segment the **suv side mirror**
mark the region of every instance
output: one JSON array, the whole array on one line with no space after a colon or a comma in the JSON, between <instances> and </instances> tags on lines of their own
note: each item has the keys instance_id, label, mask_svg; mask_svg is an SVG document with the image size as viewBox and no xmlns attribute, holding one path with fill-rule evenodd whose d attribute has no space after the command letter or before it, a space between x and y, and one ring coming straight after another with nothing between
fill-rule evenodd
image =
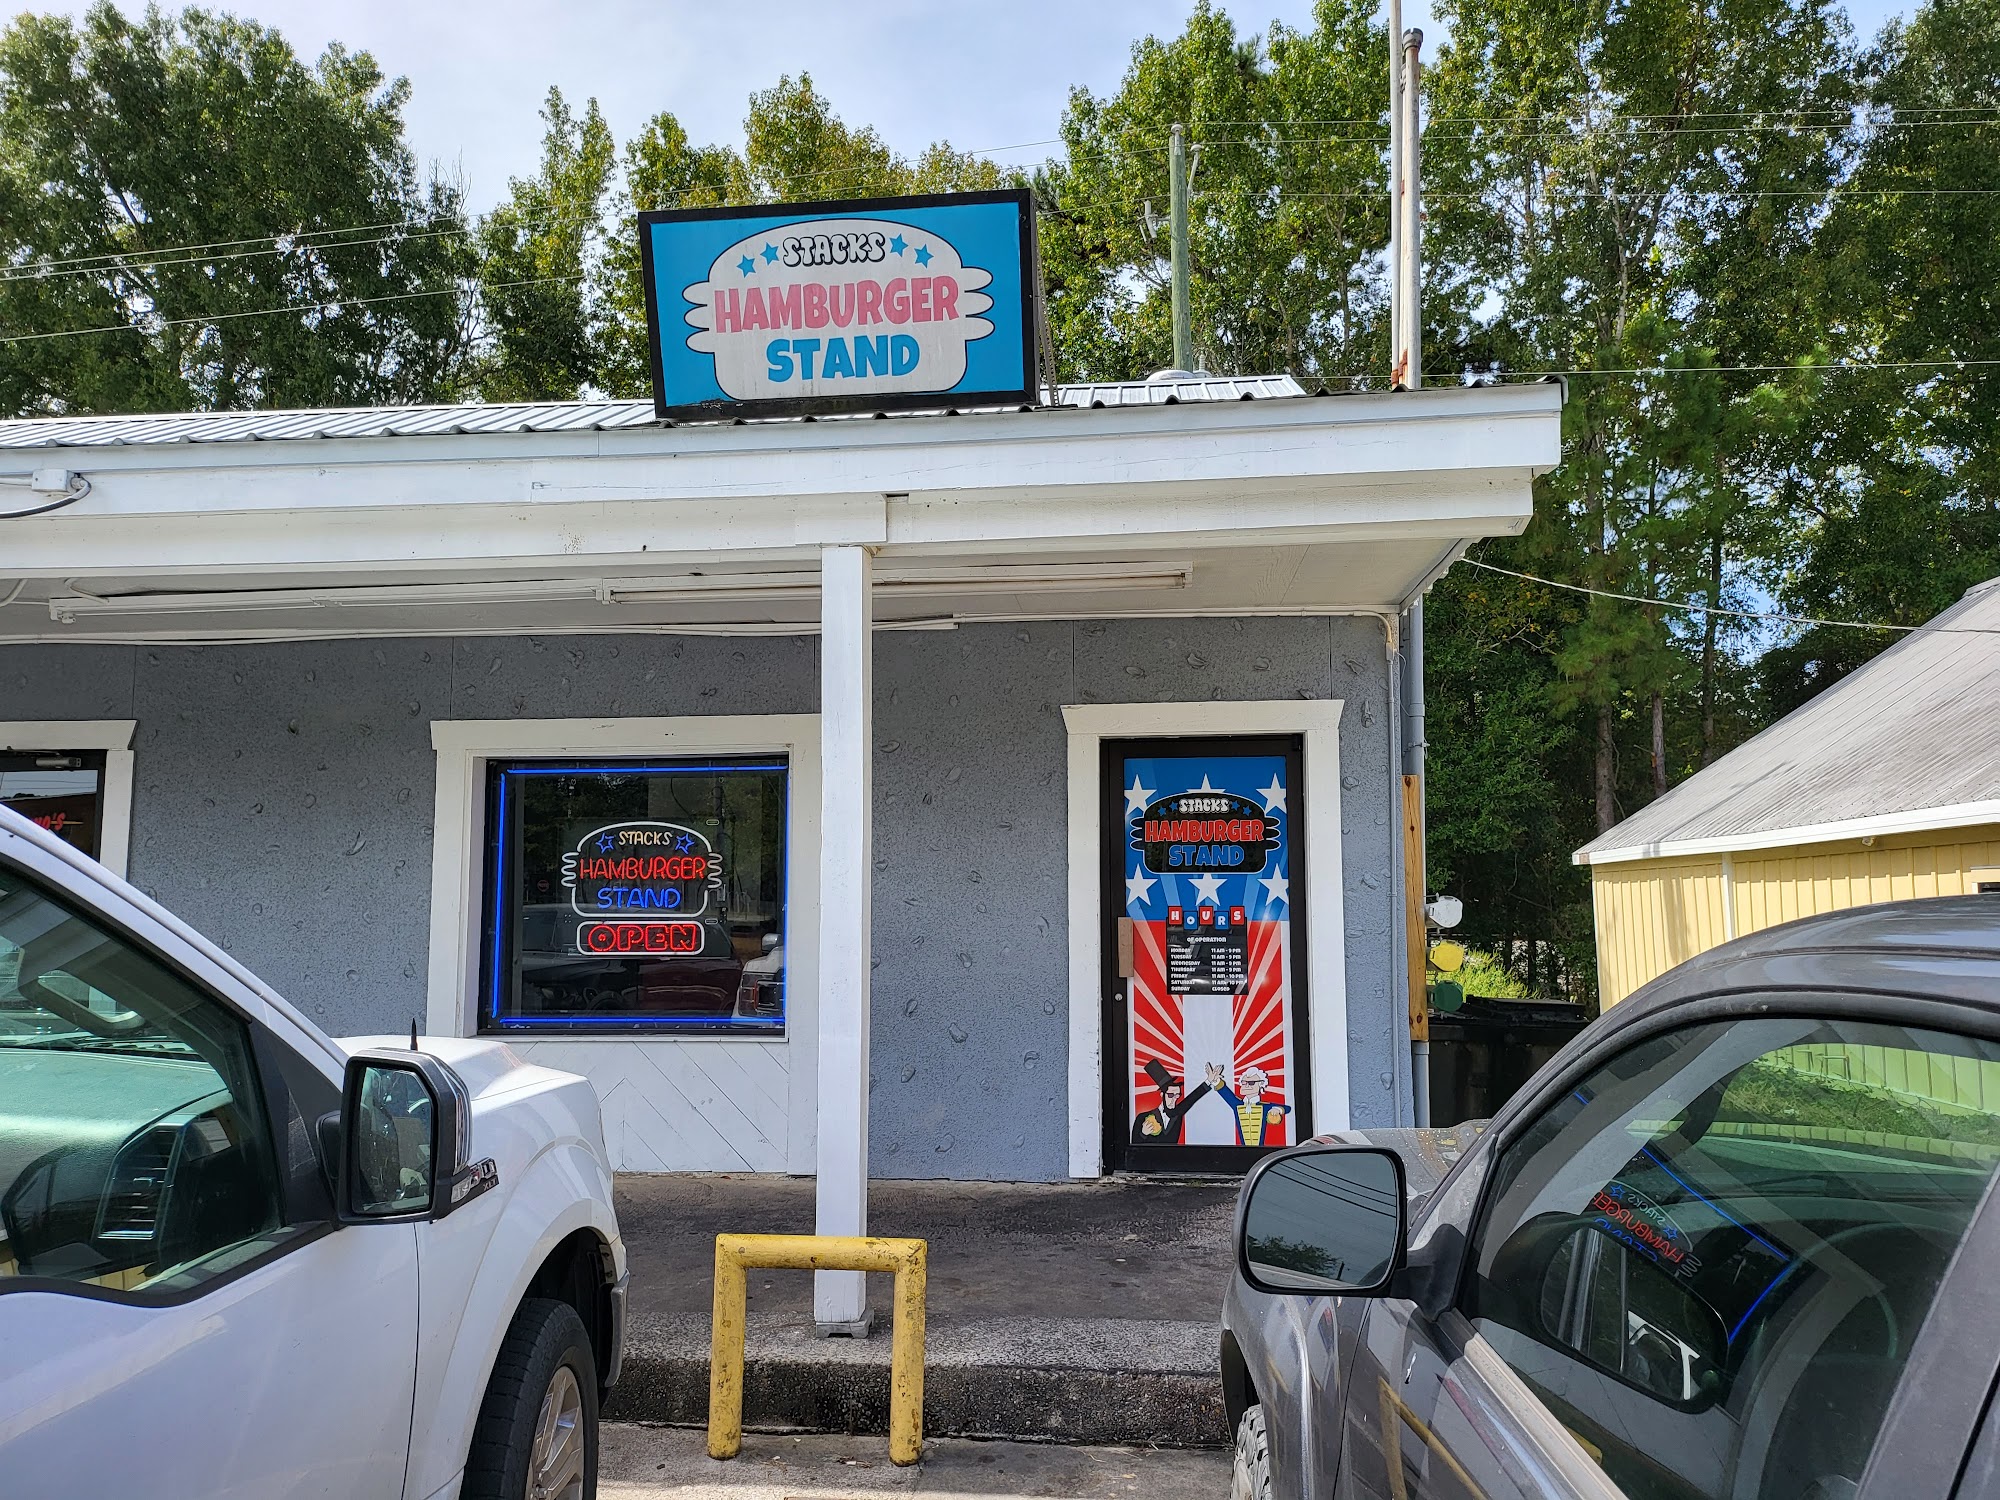
<instances>
[{"instance_id":1,"label":"suv side mirror","mask_svg":"<svg viewBox=\"0 0 2000 1500\"><path fill-rule=\"evenodd\" d=\"M469 1162L470 1096L461 1078L442 1061L423 1052L382 1050L356 1054L347 1062L338 1127L336 1210L342 1224L440 1219L497 1184L497 1169L492 1159Z\"/></svg>"},{"instance_id":2,"label":"suv side mirror","mask_svg":"<svg viewBox=\"0 0 2000 1500\"><path fill-rule=\"evenodd\" d=\"M1400 1158L1386 1149L1356 1146L1312 1146L1268 1157L1254 1168L1243 1189L1238 1225L1238 1265L1245 1280L1257 1291L1278 1294L1377 1296L1386 1295L1392 1275L1403 1261L1407 1229L1404 1170Z\"/></svg>"}]
</instances>

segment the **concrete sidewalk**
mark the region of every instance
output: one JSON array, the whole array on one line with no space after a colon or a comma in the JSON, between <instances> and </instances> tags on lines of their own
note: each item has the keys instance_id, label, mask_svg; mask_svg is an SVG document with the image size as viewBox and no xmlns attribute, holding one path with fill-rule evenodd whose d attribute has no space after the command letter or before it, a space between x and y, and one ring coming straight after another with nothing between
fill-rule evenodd
<instances>
[{"instance_id":1,"label":"concrete sidewalk","mask_svg":"<svg viewBox=\"0 0 2000 1500\"><path fill-rule=\"evenodd\" d=\"M706 1458L703 1435L689 1430L607 1423L602 1429L599 1494L621 1500L871 1500L902 1495L972 1497L1056 1497L1060 1500L1225 1500L1230 1488L1231 1459L1228 1453L951 1440L927 1440L921 1463L908 1469L891 1465L881 1438L820 1435L748 1435L739 1458L723 1464Z\"/></svg>"},{"instance_id":2,"label":"concrete sidewalk","mask_svg":"<svg viewBox=\"0 0 2000 1500\"><path fill-rule=\"evenodd\" d=\"M1102 1444L1219 1445L1227 1440L1219 1384L1217 1316L1230 1264L1235 1185L1115 1179L1094 1183L1038 1185L882 1181L870 1185L870 1230L929 1241L925 1433ZM813 1182L759 1177L634 1175L619 1178L617 1208L633 1271L625 1375L606 1414L617 1419L696 1424L706 1420L714 1236L719 1232L811 1233ZM751 1429L881 1433L887 1429L889 1279L869 1281L878 1330L870 1340L818 1339L812 1329L809 1272L752 1272L744 1418Z\"/></svg>"}]
</instances>

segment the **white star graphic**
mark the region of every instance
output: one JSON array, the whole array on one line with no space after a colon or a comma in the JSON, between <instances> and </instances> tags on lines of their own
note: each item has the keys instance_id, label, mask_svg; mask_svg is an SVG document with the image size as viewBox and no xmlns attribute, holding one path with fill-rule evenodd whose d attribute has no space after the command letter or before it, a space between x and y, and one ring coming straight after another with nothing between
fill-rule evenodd
<instances>
[{"instance_id":1,"label":"white star graphic","mask_svg":"<svg viewBox=\"0 0 2000 1500\"><path fill-rule=\"evenodd\" d=\"M1264 802L1264 810L1268 812L1275 811L1282 812L1287 811L1287 792L1280 782L1275 772L1271 785L1258 793Z\"/></svg>"},{"instance_id":2,"label":"white star graphic","mask_svg":"<svg viewBox=\"0 0 2000 1500\"><path fill-rule=\"evenodd\" d=\"M1212 793L1217 790L1212 785L1209 776L1205 774L1201 786L1195 790L1200 793Z\"/></svg>"},{"instance_id":3,"label":"white star graphic","mask_svg":"<svg viewBox=\"0 0 2000 1500\"><path fill-rule=\"evenodd\" d=\"M1158 882L1146 875L1143 866L1138 866L1126 881L1128 892L1127 896L1128 904L1146 905L1149 900L1150 890Z\"/></svg>"},{"instance_id":4,"label":"white star graphic","mask_svg":"<svg viewBox=\"0 0 2000 1500\"><path fill-rule=\"evenodd\" d=\"M1219 893L1223 878L1212 874L1194 877L1191 881L1198 902L1208 904L1219 904Z\"/></svg>"},{"instance_id":5,"label":"white star graphic","mask_svg":"<svg viewBox=\"0 0 2000 1500\"><path fill-rule=\"evenodd\" d=\"M1282 901L1289 903L1288 879L1282 871L1274 870L1272 874L1258 882L1267 890L1269 899L1272 903Z\"/></svg>"},{"instance_id":6,"label":"white star graphic","mask_svg":"<svg viewBox=\"0 0 2000 1500\"><path fill-rule=\"evenodd\" d=\"M1144 788L1140 778L1135 774L1133 785L1124 792L1128 815L1142 813L1154 794L1152 790Z\"/></svg>"}]
</instances>

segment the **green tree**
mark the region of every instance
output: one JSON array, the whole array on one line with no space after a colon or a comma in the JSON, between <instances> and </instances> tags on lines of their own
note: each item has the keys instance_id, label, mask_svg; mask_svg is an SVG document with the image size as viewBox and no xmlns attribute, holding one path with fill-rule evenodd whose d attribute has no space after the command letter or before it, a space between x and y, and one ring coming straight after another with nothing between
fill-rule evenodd
<instances>
[{"instance_id":1,"label":"green tree","mask_svg":"<svg viewBox=\"0 0 2000 1500\"><path fill-rule=\"evenodd\" d=\"M430 400L457 388L470 338L461 286L471 267L457 190L419 176L402 132L407 83L386 81L371 56L334 45L308 67L274 30L199 10L129 19L102 3L81 20L22 14L0 33L0 327L17 342L0 343L0 409L11 415L274 406L362 405ZM32 340L22 336L98 329L110 331Z\"/></svg>"},{"instance_id":2,"label":"green tree","mask_svg":"<svg viewBox=\"0 0 2000 1500\"><path fill-rule=\"evenodd\" d=\"M637 222L639 212L673 208L830 200L999 188L1013 181L994 161L955 151L946 141L932 144L914 163L895 153L872 128L846 126L806 73L752 94L741 147L694 144L674 114L664 112L651 119L624 151L624 181L613 208L615 226L594 282L602 317L598 340L598 384L608 393L635 398L651 391Z\"/></svg>"},{"instance_id":3,"label":"green tree","mask_svg":"<svg viewBox=\"0 0 2000 1500\"><path fill-rule=\"evenodd\" d=\"M1067 159L1048 164L1037 178L1045 274L1059 365L1066 375L1092 379L1139 378L1171 363L1168 143L1172 125L1183 124L1191 147L1190 281L1197 364L1223 372L1279 372L1341 383L1386 361L1386 296L1380 261L1387 230L1386 172L1387 42L1367 0L1319 0L1309 31L1274 25L1265 37L1241 37L1224 11L1200 0L1180 37L1139 40L1117 93L1105 99L1074 90L1061 130Z\"/></svg>"},{"instance_id":4,"label":"green tree","mask_svg":"<svg viewBox=\"0 0 2000 1500\"><path fill-rule=\"evenodd\" d=\"M511 179L509 198L481 221L478 231L480 290L489 343L479 376L480 395L495 402L574 399L593 381L599 367L599 340L587 281L603 253L603 203L615 161L615 143L592 98L580 119L570 110L559 89L550 88L542 112L545 127L542 161L534 177Z\"/></svg>"},{"instance_id":5,"label":"green tree","mask_svg":"<svg viewBox=\"0 0 2000 1500\"><path fill-rule=\"evenodd\" d=\"M1914 625L1934 616L1974 584L2000 573L2000 125L2000 5L1994 0L1931 0L1908 24L1893 22L1862 62L1865 115L1858 158L1820 237L1826 336L1836 352L1858 366L1829 375L1805 435L1792 548L1781 555L1779 597L1795 611L1822 617ZM1821 627L1768 652L1761 669L1772 715L1786 711L1860 665L1893 640L1894 634Z\"/></svg>"},{"instance_id":6,"label":"green tree","mask_svg":"<svg viewBox=\"0 0 2000 1500\"><path fill-rule=\"evenodd\" d=\"M1844 22L1818 0L1664 0L1551 8L1525 0L1464 0L1445 9L1452 37L1431 77L1425 156L1435 257L1486 293L1485 311L1467 327L1439 327L1426 352L1433 372L1574 370L1565 411L1565 464L1537 486L1537 519L1527 536L1489 554L1598 591L1551 652L1550 706L1592 721L1591 801L1600 830L1666 787L1674 764L1668 721L1687 699L1687 642L1668 611L1603 596L1616 594L1720 604L1735 567L1755 560L1730 555L1769 486L1756 451L1789 385L1709 374L1718 364L1787 364L1810 356L1815 331L1790 286L1838 167L1849 62ZM1720 643L1705 631L1700 670L1712 753Z\"/></svg>"},{"instance_id":7,"label":"green tree","mask_svg":"<svg viewBox=\"0 0 2000 1500\"><path fill-rule=\"evenodd\" d=\"M1432 887L1464 898L1465 916L1457 936L1494 957L1536 995L1587 994L1594 966L1592 917L1587 875L1571 866L1570 853L1596 831L1588 788L1594 746L1580 717L1551 712L1552 659L1584 612L1584 597L1461 567L1432 596L1426 608L1428 869Z\"/></svg>"}]
</instances>

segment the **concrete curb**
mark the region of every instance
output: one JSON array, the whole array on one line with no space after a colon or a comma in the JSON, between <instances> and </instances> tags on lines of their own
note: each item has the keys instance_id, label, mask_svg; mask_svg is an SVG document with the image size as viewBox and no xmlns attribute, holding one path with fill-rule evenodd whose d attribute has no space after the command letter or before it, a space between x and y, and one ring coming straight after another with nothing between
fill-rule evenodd
<instances>
[{"instance_id":1,"label":"concrete curb","mask_svg":"<svg viewBox=\"0 0 2000 1500\"><path fill-rule=\"evenodd\" d=\"M925 1434L1067 1443L1213 1447L1228 1443L1213 1326L1207 1324L1052 1319L1003 1321L935 1330L927 1342ZM744 1385L744 1419L747 1429L886 1434L889 1384L887 1330L866 1341L818 1340L804 1327L763 1324L753 1318ZM709 1375L706 1329L678 1328L636 1337L627 1352L623 1378L606 1407L606 1419L706 1425Z\"/></svg>"}]
</instances>

